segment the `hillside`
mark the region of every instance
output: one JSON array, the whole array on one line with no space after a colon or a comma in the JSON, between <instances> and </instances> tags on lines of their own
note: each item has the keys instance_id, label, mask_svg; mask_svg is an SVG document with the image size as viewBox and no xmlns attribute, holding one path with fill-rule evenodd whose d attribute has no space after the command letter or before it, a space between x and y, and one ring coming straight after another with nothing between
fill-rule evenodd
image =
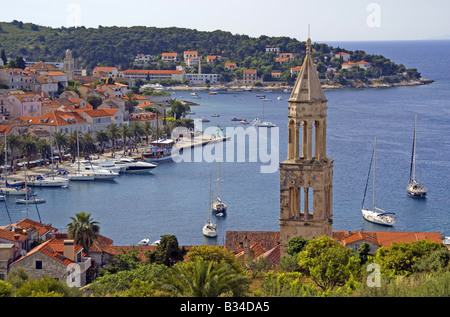
<instances>
[{"instance_id":1,"label":"hillside","mask_svg":"<svg viewBox=\"0 0 450 317\"><path fill-rule=\"evenodd\" d=\"M122 69L135 68L133 61L137 54L148 54L159 58L163 52L178 52L182 57L183 51L194 50L205 59L207 55L220 55L222 60L210 66L203 59L202 66L204 73L220 73L229 81L242 76L242 68L258 69L258 75L265 80L271 80L271 74L275 71L281 73L279 80L292 81L291 68L302 64L305 50L305 43L289 37L275 37L261 36L257 38L220 31L206 32L182 28L163 28L136 26L130 27L64 28L52 28L14 21L10 23L0 22L0 50L4 50L7 56L14 58L20 56L32 61L62 61L66 50L71 49L76 61L76 67L91 70L97 66L115 66ZM403 65L398 65L381 55L369 55L362 51L353 52L339 48L334 48L325 44L313 43L313 57L322 79L331 79L345 85L347 80L362 80L396 75L407 71ZM365 61L371 64L371 70L356 69L346 70L338 77L337 72L341 70L343 61L333 57L337 52L348 52L352 61ZM278 47L282 53L293 53L293 57L289 62L283 63L276 62L277 54L266 53L266 47ZM236 62L241 70L230 72L224 69L225 61ZM161 69L175 66L162 63L155 63L145 68ZM412 79L420 79L420 74L413 68L407 75Z\"/></svg>"}]
</instances>

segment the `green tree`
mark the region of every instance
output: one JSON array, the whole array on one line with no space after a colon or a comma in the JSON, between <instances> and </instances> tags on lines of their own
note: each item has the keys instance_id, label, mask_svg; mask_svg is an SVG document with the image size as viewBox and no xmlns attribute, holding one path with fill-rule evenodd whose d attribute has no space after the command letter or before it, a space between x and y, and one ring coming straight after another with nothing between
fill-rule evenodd
<instances>
[{"instance_id":1,"label":"green tree","mask_svg":"<svg viewBox=\"0 0 450 317\"><path fill-rule=\"evenodd\" d=\"M238 273L227 264L225 263L217 265L213 268L213 261L196 260L195 262L180 262L176 265L170 268L165 275L161 278L157 284L158 288L170 296L177 297L212 297L227 296L242 297L248 294L249 286L249 280L242 274Z\"/></svg>"},{"instance_id":2,"label":"green tree","mask_svg":"<svg viewBox=\"0 0 450 317\"><path fill-rule=\"evenodd\" d=\"M422 259L429 257L432 252L443 249L446 247L441 243L432 242L428 240L421 240L408 243L406 242L398 243L394 243L389 247L380 247L377 251L375 258L375 262L380 265L382 272L388 275L408 276L414 273L414 265Z\"/></svg>"},{"instance_id":3,"label":"green tree","mask_svg":"<svg viewBox=\"0 0 450 317\"><path fill-rule=\"evenodd\" d=\"M91 95L86 98L86 100L91 106L92 104L93 109L97 109L102 103L103 101L100 97Z\"/></svg>"},{"instance_id":4,"label":"green tree","mask_svg":"<svg viewBox=\"0 0 450 317\"><path fill-rule=\"evenodd\" d=\"M15 152L16 149L20 151L22 143L22 139L19 135L15 135L11 134L7 136L7 145L9 149L9 153L10 165L13 166L14 166L14 162Z\"/></svg>"},{"instance_id":5,"label":"green tree","mask_svg":"<svg viewBox=\"0 0 450 317\"><path fill-rule=\"evenodd\" d=\"M158 246L157 246L155 251L146 252L145 255L149 263L163 264L167 266L172 266L179 261L183 260L184 255L186 254L186 250L182 247L180 250L176 236L172 235L163 235Z\"/></svg>"},{"instance_id":6,"label":"green tree","mask_svg":"<svg viewBox=\"0 0 450 317\"><path fill-rule=\"evenodd\" d=\"M141 122L137 121L132 121L130 124L130 133L134 138L134 142L136 149L139 142L141 135L143 135L144 131Z\"/></svg>"},{"instance_id":7,"label":"green tree","mask_svg":"<svg viewBox=\"0 0 450 317\"><path fill-rule=\"evenodd\" d=\"M75 214L75 217L69 217L73 221L67 225L67 229L69 236L73 239L76 244L81 245L85 250L88 254L94 240L97 238L100 230L99 223L91 218L91 213L86 213L83 211Z\"/></svg>"},{"instance_id":8,"label":"green tree","mask_svg":"<svg viewBox=\"0 0 450 317\"><path fill-rule=\"evenodd\" d=\"M3 63L3 65L7 65L7 59L6 54L4 49L3 48L0 54L0 58L2 59Z\"/></svg>"},{"instance_id":9,"label":"green tree","mask_svg":"<svg viewBox=\"0 0 450 317\"><path fill-rule=\"evenodd\" d=\"M30 160L37 152L38 147L37 144L37 139L26 134L23 134L24 137L21 143L21 153L26 157L27 161L27 166L29 166Z\"/></svg>"},{"instance_id":10,"label":"green tree","mask_svg":"<svg viewBox=\"0 0 450 317\"><path fill-rule=\"evenodd\" d=\"M315 283L324 291L331 290L337 286L343 286L346 282L359 276L360 272L360 266L359 259L352 254L352 251L331 238L324 236L310 241L304 250L298 254L299 266L307 270Z\"/></svg>"},{"instance_id":11,"label":"green tree","mask_svg":"<svg viewBox=\"0 0 450 317\"><path fill-rule=\"evenodd\" d=\"M97 148L93 134L90 132L88 132L83 135L82 144L83 142L83 150L86 156L88 156L94 153L96 153L97 149Z\"/></svg>"},{"instance_id":12,"label":"green tree","mask_svg":"<svg viewBox=\"0 0 450 317\"><path fill-rule=\"evenodd\" d=\"M286 250L286 253L290 255L295 255L304 250L307 245L309 241L309 240L302 237L302 236L298 236L289 240L288 243Z\"/></svg>"},{"instance_id":13,"label":"green tree","mask_svg":"<svg viewBox=\"0 0 450 317\"><path fill-rule=\"evenodd\" d=\"M62 151L67 148L67 147L69 143L69 139L67 134L59 131L54 133L53 132L52 139L56 146L58 150L59 156L59 160L61 164L62 162Z\"/></svg>"},{"instance_id":14,"label":"green tree","mask_svg":"<svg viewBox=\"0 0 450 317\"><path fill-rule=\"evenodd\" d=\"M11 297L13 293L13 289L11 284L8 283L1 280L0 281L0 297Z\"/></svg>"},{"instance_id":15,"label":"green tree","mask_svg":"<svg viewBox=\"0 0 450 317\"><path fill-rule=\"evenodd\" d=\"M223 248L218 246L201 245L190 248L188 253L186 255L186 262L194 262L198 260L206 261L208 262L213 261L213 267L218 264L226 263L232 267L236 272L243 273L244 271L243 269L232 252L230 252Z\"/></svg>"},{"instance_id":16,"label":"green tree","mask_svg":"<svg viewBox=\"0 0 450 317\"><path fill-rule=\"evenodd\" d=\"M120 130L116 123L112 123L109 127L107 131L112 143L112 154L114 157L115 153L115 150L116 142L120 137Z\"/></svg>"},{"instance_id":17,"label":"green tree","mask_svg":"<svg viewBox=\"0 0 450 317\"><path fill-rule=\"evenodd\" d=\"M121 136L122 136L123 147L124 155L126 152L127 138L131 136L131 132L130 127L128 124L123 124L120 129Z\"/></svg>"},{"instance_id":18,"label":"green tree","mask_svg":"<svg viewBox=\"0 0 450 317\"><path fill-rule=\"evenodd\" d=\"M96 131L95 136L96 141L99 142L100 146L100 150L102 154L104 151L104 144L108 142L109 142L110 138L108 132L102 129L98 131Z\"/></svg>"}]
</instances>

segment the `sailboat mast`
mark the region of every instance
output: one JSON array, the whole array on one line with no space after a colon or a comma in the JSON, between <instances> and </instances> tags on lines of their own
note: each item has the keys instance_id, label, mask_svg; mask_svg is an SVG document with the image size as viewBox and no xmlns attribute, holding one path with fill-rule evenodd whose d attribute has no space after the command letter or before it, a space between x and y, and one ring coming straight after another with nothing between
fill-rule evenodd
<instances>
[{"instance_id":1,"label":"sailboat mast","mask_svg":"<svg viewBox=\"0 0 450 317\"><path fill-rule=\"evenodd\" d=\"M373 211L375 211L375 181L376 163L376 138L375 136L374 145L374 162L373 179Z\"/></svg>"},{"instance_id":2,"label":"sailboat mast","mask_svg":"<svg viewBox=\"0 0 450 317\"><path fill-rule=\"evenodd\" d=\"M415 113L415 117L414 134L413 149L413 153L412 170L412 180L414 183L415 179L415 165L416 147L416 136L417 118L417 113Z\"/></svg>"},{"instance_id":3,"label":"sailboat mast","mask_svg":"<svg viewBox=\"0 0 450 317\"><path fill-rule=\"evenodd\" d=\"M218 162L218 168L217 183L217 198L221 197L220 196L219 194L219 190L220 174L220 162Z\"/></svg>"}]
</instances>

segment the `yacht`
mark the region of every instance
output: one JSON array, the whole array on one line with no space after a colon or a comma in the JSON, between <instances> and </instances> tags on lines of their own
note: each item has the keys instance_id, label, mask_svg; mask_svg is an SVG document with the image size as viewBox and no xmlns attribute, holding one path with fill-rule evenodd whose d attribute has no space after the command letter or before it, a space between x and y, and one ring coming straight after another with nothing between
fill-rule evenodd
<instances>
[{"instance_id":1,"label":"yacht","mask_svg":"<svg viewBox=\"0 0 450 317\"><path fill-rule=\"evenodd\" d=\"M156 162L167 161L178 155L178 150L173 150L175 144L174 140L170 139L162 139L151 142L151 148L142 154L142 159L147 162Z\"/></svg>"},{"instance_id":2,"label":"yacht","mask_svg":"<svg viewBox=\"0 0 450 317\"><path fill-rule=\"evenodd\" d=\"M44 175L39 175L30 179L28 182L28 186L35 187L64 187L68 185L69 179L65 177L57 176L53 174L48 174Z\"/></svg>"},{"instance_id":3,"label":"yacht","mask_svg":"<svg viewBox=\"0 0 450 317\"><path fill-rule=\"evenodd\" d=\"M126 172L129 173L144 173L149 172L155 168L157 167L157 165L152 163L141 161L136 160L131 158L119 158L115 161L115 164L121 165L122 164L126 166Z\"/></svg>"},{"instance_id":4,"label":"yacht","mask_svg":"<svg viewBox=\"0 0 450 317\"><path fill-rule=\"evenodd\" d=\"M416 112L415 117L414 133L413 142L412 153L410 169L410 177L409 181L407 185L407 192L408 196L416 198L425 198L427 194L427 188L416 179L416 136L417 118L417 114Z\"/></svg>"},{"instance_id":5,"label":"yacht","mask_svg":"<svg viewBox=\"0 0 450 317\"><path fill-rule=\"evenodd\" d=\"M207 217L207 221L203 227L202 231L204 236L211 238L213 238L217 236L217 225L212 223L210 220L210 215L211 213L209 207L208 208ZM209 193L211 193L211 174L210 176L209 189ZM209 198L209 202L208 206L211 206L211 196L212 195L208 194Z\"/></svg>"},{"instance_id":6,"label":"yacht","mask_svg":"<svg viewBox=\"0 0 450 317\"><path fill-rule=\"evenodd\" d=\"M102 160L92 160L91 162L94 167L99 167L102 169L109 170L116 173L124 173L126 170L125 166L118 166L111 160L104 159Z\"/></svg>"}]
</instances>

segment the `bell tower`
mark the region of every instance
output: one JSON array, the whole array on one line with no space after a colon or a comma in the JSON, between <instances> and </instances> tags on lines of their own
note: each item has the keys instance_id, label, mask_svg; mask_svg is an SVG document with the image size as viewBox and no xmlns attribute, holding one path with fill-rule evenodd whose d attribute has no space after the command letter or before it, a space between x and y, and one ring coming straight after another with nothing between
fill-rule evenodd
<instances>
[{"instance_id":1,"label":"bell tower","mask_svg":"<svg viewBox=\"0 0 450 317\"><path fill-rule=\"evenodd\" d=\"M67 49L64 61L64 72L67 74L68 80L73 80L74 78L74 60L72 56L72 53L70 49Z\"/></svg>"},{"instance_id":2,"label":"bell tower","mask_svg":"<svg viewBox=\"0 0 450 317\"><path fill-rule=\"evenodd\" d=\"M306 56L290 97L288 101L288 156L286 161L280 163L280 229L281 249L283 254L289 240L297 236L301 236L307 239L313 239L324 235L332 237L332 224L333 160L327 157L326 149L327 103L317 72L311 57L311 41L309 37L306 43Z\"/></svg>"}]
</instances>

